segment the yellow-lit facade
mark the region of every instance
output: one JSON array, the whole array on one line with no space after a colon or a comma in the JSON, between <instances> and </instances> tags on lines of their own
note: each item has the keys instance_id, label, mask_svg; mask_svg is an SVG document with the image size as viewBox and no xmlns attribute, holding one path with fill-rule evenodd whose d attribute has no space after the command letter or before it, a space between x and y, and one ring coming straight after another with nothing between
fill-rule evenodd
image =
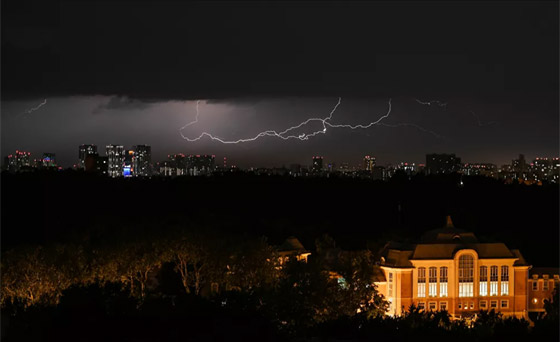
<instances>
[{"instance_id":1,"label":"yellow-lit facade","mask_svg":"<svg viewBox=\"0 0 560 342\"><path fill-rule=\"evenodd\" d=\"M479 310L497 310L505 316L528 317L528 272L530 268L517 250L511 250L501 243L480 243L473 234L454 228L449 220L446 228L429 232L427 238L419 244L406 246L388 244L384 250L379 265L384 277L376 283L380 292L390 304L388 315L402 315L412 304L428 311L446 310L454 317L467 317L475 315Z\"/></svg>"}]
</instances>

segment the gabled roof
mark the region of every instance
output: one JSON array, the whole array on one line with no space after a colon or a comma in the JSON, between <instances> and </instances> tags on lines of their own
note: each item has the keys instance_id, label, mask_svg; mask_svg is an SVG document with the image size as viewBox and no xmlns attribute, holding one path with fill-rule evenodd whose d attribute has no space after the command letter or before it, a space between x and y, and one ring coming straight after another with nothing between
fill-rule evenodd
<instances>
[{"instance_id":1,"label":"gabled roof","mask_svg":"<svg viewBox=\"0 0 560 342\"><path fill-rule=\"evenodd\" d=\"M286 239L284 243L278 247L278 251L281 252L307 252L307 251L301 243L296 237L292 236L291 236Z\"/></svg>"}]
</instances>

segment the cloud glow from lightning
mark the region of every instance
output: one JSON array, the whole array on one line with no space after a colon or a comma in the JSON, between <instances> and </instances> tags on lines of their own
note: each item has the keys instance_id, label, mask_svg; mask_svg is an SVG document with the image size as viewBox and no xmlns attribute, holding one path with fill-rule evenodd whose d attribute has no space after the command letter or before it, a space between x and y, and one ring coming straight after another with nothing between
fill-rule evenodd
<instances>
[{"instance_id":1,"label":"cloud glow from lightning","mask_svg":"<svg viewBox=\"0 0 560 342\"><path fill-rule=\"evenodd\" d=\"M182 138L190 142L195 142L200 140L204 137L208 137L212 140L217 141L223 144L236 144L254 141L263 137L275 137L284 140L296 139L301 141L305 141L320 134L326 134L328 128L345 128L353 130L362 129L367 129L377 125L391 128L400 127L412 127L432 135L439 139L444 137L434 132L412 123L406 123L390 124L382 123L382 121L390 116L392 109L391 99L389 99L387 112L376 120L365 124L359 124L355 125L347 124L335 124L330 122L335 112L341 103L342 100L339 96L338 101L327 117L323 118L310 118L296 125L279 132L275 130L269 130L261 132L252 137L234 140L227 140L213 135L207 132L202 132L198 137L190 138L183 134L184 129L198 122L199 114L199 100L197 101L196 110L196 115L195 120L188 123L179 129ZM294 134L290 132L305 126L312 122L320 122L323 128L309 133Z\"/></svg>"}]
</instances>

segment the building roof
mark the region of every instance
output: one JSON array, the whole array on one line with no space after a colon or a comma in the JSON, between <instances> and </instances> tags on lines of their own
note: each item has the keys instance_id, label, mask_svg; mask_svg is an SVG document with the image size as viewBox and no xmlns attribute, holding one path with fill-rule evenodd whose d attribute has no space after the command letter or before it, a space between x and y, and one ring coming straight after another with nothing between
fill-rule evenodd
<instances>
[{"instance_id":1,"label":"building roof","mask_svg":"<svg viewBox=\"0 0 560 342\"><path fill-rule=\"evenodd\" d=\"M456 243L460 242L469 243L476 243L479 241L476 237L472 232L468 232L462 229L459 229L454 226L450 216L447 216L446 223L445 227L428 231L421 238L421 243Z\"/></svg>"},{"instance_id":2,"label":"building roof","mask_svg":"<svg viewBox=\"0 0 560 342\"><path fill-rule=\"evenodd\" d=\"M517 258L513 266L529 266L519 250L515 249L510 250L504 243L480 243L474 234L454 227L450 217L448 215L446 226L443 228L431 230L425 233L421 238L421 242L415 245L407 245L394 242L388 242L381 251L381 266L406 268L413 267L411 260L453 259L456 253L461 250L470 249L476 251L479 259L508 258Z\"/></svg>"},{"instance_id":3,"label":"building roof","mask_svg":"<svg viewBox=\"0 0 560 342\"><path fill-rule=\"evenodd\" d=\"M520 249L511 249L512 254L517 258L519 259L515 261L514 266L529 266L529 265L519 250Z\"/></svg>"},{"instance_id":4,"label":"building roof","mask_svg":"<svg viewBox=\"0 0 560 342\"><path fill-rule=\"evenodd\" d=\"M412 258L413 260L432 259L452 259L457 251L465 249L474 249L478 254L478 258L515 258L514 254L509 250L505 244L501 243L442 243L440 244L418 244L415 249Z\"/></svg>"},{"instance_id":5,"label":"building roof","mask_svg":"<svg viewBox=\"0 0 560 342\"><path fill-rule=\"evenodd\" d=\"M285 240L283 244L278 247L278 251L281 252L307 252L307 251L301 243L296 237L292 236L290 236Z\"/></svg>"},{"instance_id":6,"label":"building roof","mask_svg":"<svg viewBox=\"0 0 560 342\"><path fill-rule=\"evenodd\" d=\"M412 255L413 251L409 251L407 250L403 251L394 249L388 249L383 257L382 261L382 265L385 266L400 268L406 268L413 267L412 263L409 261Z\"/></svg>"}]
</instances>

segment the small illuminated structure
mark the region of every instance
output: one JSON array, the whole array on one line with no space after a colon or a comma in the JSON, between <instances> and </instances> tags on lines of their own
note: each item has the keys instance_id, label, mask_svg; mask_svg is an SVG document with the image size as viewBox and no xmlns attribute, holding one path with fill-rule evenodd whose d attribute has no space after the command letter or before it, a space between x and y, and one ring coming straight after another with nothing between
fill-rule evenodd
<instances>
[{"instance_id":1,"label":"small illuminated structure","mask_svg":"<svg viewBox=\"0 0 560 342\"><path fill-rule=\"evenodd\" d=\"M278 247L279 261L280 265L283 265L289 261L294 259L300 261L307 262L308 257L311 253L307 251L301 243L296 237L291 236L286 239L284 243Z\"/></svg>"},{"instance_id":2,"label":"small illuminated structure","mask_svg":"<svg viewBox=\"0 0 560 342\"><path fill-rule=\"evenodd\" d=\"M544 300L551 300L555 288L559 286L560 281L558 268L540 268L532 268L529 273L528 286L529 305L528 310L530 314L541 314L545 312L544 305Z\"/></svg>"},{"instance_id":3,"label":"small illuminated structure","mask_svg":"<svg viewBox=\"0 0 560 342\"><path fill-rule=\"evenodd\" d=\"M527 264L519 250L509 249L504 243L480 243L474 234L454 227L449 216L445 228L428 231L419 244L407 245L390 242L383 248L379 265L384 277L376 282L380 292L390 304L389 314L398 316L403 314L412 304L425 310L439 311L446 310L454 317L472 317L480 310L498 310L505 316L527 317L528 307L528 272L531 266Z\"/></svg>"}]
</instances>

